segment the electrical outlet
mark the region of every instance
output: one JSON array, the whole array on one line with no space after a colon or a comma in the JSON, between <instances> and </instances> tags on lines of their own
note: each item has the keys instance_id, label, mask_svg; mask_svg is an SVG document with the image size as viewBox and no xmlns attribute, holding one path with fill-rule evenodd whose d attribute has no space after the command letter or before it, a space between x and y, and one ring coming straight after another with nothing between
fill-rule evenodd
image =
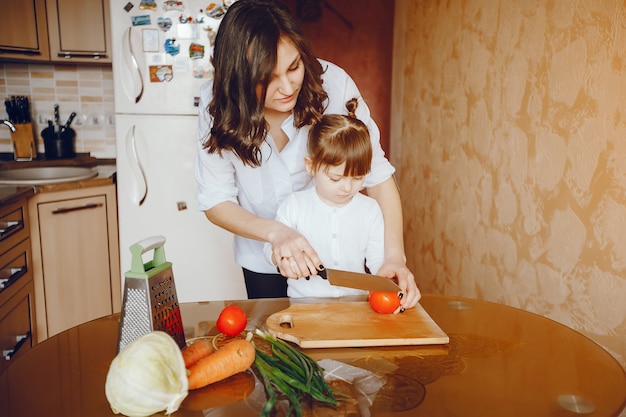
<instances>
[{"instance_id":1,"label":"electrical outlet","mask_svg":"<svg viewBox=\"0 0 626 417\"><path fill-rule=\"evenodd\" d=\"M87 121L87 117L83 114L78 113L74 120L71 126L75 129L80 129L84 127L86 125Z\"/></svg>"},{"instance_id":2,"label":"electrical outlet","mask_svg":"<svg viewBox=\"0 0 626 417\"><path fill-rule=\"evenodd\" d=\"M37 114L37 123L41 126L47 126L47 124L48 120L52 120L52 116L49 114L39 113L41 114Z\"/></svg>"},{"instance_id":3,"label":"electrical outlet","mask_svg":"<svg viewBox=\"0 0 626 417\"><path fill-rule=\"evenodd\" d=\"M105 123L107 127L115 127L115 115L111 113L105 115Z\"/></svg>"},{"instance_id":4,"label":"electrical outlet","mask_svg":"<svg viewBox=\"0 0 626 417\"><path fill-rule=\"evenodd\" d=\"M91 113L87 115L87 125L90 127L96 128L100 128L104 126L104 123L105 119L103 114L99 113Z\"/></svg>"}]
</instances>

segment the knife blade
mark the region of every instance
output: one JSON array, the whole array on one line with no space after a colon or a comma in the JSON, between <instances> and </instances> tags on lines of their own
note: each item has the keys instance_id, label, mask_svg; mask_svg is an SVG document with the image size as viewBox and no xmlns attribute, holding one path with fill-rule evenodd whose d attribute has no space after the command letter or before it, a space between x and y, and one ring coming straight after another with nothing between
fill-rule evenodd
<instances>
[{"instance_id":1,"label":"knife blade","mask_svg":"<svg viewBox=\"0 0 626 417\"><path fill-rule=\"evenodd\" d=\"M377 275L330 269L327 268L321 271L318 271L318 275L323 278L328 280L330 284L338 286L353 288L367 291L388 292L397 292L401 291L400 287L391 279Z\"/></svg>"}]
</instances>

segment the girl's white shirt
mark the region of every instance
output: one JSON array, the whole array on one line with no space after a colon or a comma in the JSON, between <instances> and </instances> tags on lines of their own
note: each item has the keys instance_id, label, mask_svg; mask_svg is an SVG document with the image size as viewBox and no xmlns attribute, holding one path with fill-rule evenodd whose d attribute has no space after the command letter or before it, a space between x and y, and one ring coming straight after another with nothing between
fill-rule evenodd
<instances>
[{"instance_id":1,"label":"girl's white shirt","mask_svg":"<svg viewBox=\"0 0 626 417\"><path fill-rule=\"evenodd\" d=\"M331 206L321 201L314 187L288 196L278 208L276 219L300 232L309 242L317 252L325 267L356 272L366 272L365 263L372 273L376 273L384 260L384 225L382 212L376 200L358 193L345 205L341 207ZM306 297L335 297L368 294L364 291L330 285L327 280L315 276L308 279L288 279L288 296L293 298ZM264 249L267 262L271 262L271 244L266 243Z\"/></svg>"}]
</instances>

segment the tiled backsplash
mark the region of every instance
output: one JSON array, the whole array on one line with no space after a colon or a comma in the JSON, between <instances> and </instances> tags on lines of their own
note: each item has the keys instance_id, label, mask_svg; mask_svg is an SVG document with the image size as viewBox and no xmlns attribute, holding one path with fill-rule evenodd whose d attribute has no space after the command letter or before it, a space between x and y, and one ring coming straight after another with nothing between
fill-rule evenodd
<instances>
[{"instance_id":1,"label":"tiled backsplash","mask_svg":"<svg viewBox=\"0 0 626 417\"><path fill-rule=\"evenodd\" d=\"M60 121L65 121L72 111L78 112L72 124L77 133L76 140L76 152L90 152L92 156L100 158L115 158L114 95L112 71L110 66L29 64L0 63L0 95L3 99L12 95L27 95L31 101L31 113L38 142L38 151L44 153L44 148L40 133L46 126L48 119L53 120L54 103L59 103ZM10 130L0 126L0 152L12 152ZM0 108L0 118L4 119L7 115L3 104Z\"/></svg>"}]
</instances>

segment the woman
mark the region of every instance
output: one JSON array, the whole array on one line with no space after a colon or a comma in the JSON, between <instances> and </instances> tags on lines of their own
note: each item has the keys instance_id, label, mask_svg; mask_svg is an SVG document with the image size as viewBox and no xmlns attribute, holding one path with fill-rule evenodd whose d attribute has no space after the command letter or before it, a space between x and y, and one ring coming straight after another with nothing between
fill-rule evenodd
<instances>
[{"instance_id":1,"label":"woman","mask_svg":"<svg viewBox=\"0 0 626 417\"><path fill-rule=\"evenodd\" d=\"M285 6L273 0L240 0L230 6L221 23L216 37L213 58L215 77L201 88L199 124L199 150L196 171L199 207L211 222L235 234L235 258L243 268L249 298L286 296L286 279L315 275L322 263L314 249L300 233L275 220L277 207L288 194L313 186L304 165L309 127L325 113L345 113L345 101L361 95L352 79L339 67L316 58ZM402 213L399 195L393 176L394 170L385 157L379 142L380 133L364 102L355 115L369 127L373 148L372 170L363 182L368 194L376 200L383 211L385 226L385 259L377 274L396 278L403 293L402 305L406 308L414 307L420 297L413 275L406 266L402 236ZM263 255L263 242L270 242L274 252L280 254L279 268L282 275L276 273L276 269Z\"/></svg>"}]
</instances>

